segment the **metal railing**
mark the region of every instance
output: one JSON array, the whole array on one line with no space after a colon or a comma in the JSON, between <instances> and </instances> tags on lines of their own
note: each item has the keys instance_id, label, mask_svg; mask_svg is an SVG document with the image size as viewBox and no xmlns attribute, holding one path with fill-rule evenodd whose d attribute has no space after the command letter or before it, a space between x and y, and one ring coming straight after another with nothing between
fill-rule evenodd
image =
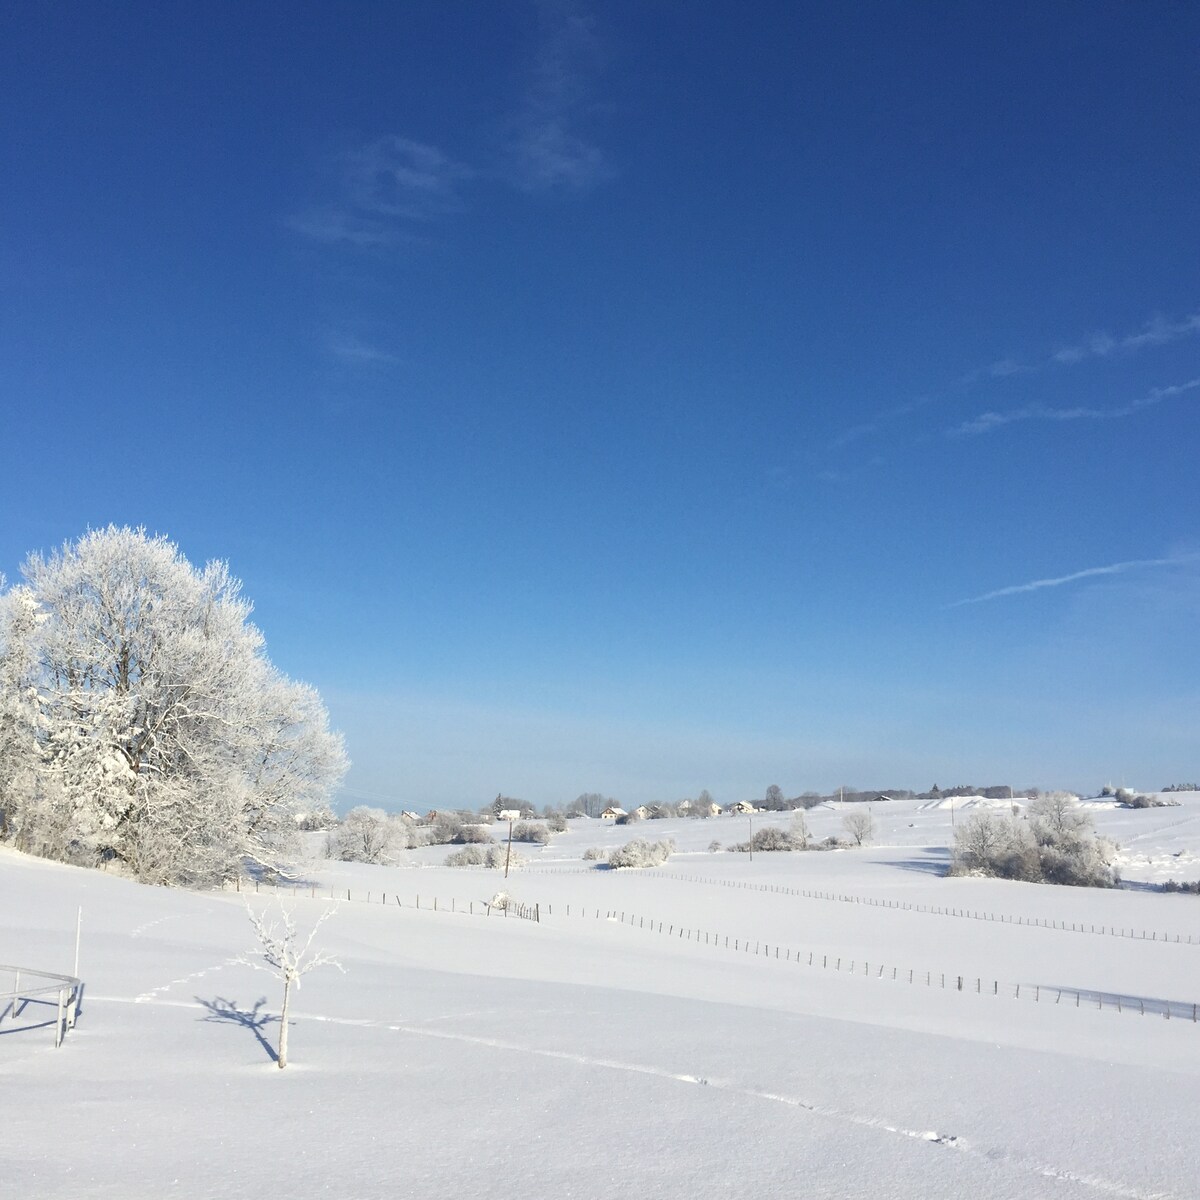
<instances>
[{"instance_id":1,"label":"metal railing","mask_svg":"<svg viewBox=\"0 0 1200 1200\"><path fill-rule=\"evenodd\" d=\"M61 1046L67 1030L74 1027L81 1008L83 988L82 981L76 977L48 972L20 966L0 964L0 1026L8 1017L10 1025L16 1025L30 1004L39 1007L53 1005L56 1011L53 1022L56 1047ZM42 1027L48 1021L41 1020L25 1025L29 1029ZM16 1032L11 1028L0 1032Z\"/></svg>"}]
</instances>

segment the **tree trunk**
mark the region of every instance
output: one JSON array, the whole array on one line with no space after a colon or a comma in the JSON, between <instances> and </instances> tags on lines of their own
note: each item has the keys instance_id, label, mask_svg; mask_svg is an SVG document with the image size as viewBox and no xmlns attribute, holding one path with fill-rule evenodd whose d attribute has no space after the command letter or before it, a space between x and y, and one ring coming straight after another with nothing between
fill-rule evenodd
<instances>
[{"instance_id":1,"label":"tree trunk","mask_svg":"<svg viewBox=\"0 0 1200 1200\"><path fill-rule=\"evenodd\" d=\"M285 976L281 1018L281 1026L279 1040L277 1060L277 1066L281 1069L286 1068L287 1062L288 1014L291 980L290 976Z\"/></svg>"}]
</instances>

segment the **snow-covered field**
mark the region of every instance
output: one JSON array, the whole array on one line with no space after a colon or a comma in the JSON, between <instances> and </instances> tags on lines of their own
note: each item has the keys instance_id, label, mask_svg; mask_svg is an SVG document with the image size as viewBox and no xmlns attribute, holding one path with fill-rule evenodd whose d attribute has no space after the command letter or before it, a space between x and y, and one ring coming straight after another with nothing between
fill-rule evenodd
<instances>
[{"instance_id":1,"label":"snow-covered field","mask_svg":"<svg viewBox=\"0 0 1200 1200\"><path fill-rule=\"evenodd\" d=\"M0 852L0 961L70 972L77 910L82 905L85 1001L79 1024L56 1051L50 1030L0 1025L0 1182L11 1197L242 1197L267 1191L297 1197L877 1197L881 1198L1198 1197L1200 1175L1191 1140L1200 1103L1200 1025L1183 1016L1200 997L1200 897L1150 892L1144 884L1200 878L1200 795L1181 794L1179 807L1130 811L1096 804L1097 829L1121 842L1126 888L1111 893L942 876L953 829L971 802L878 804L873 846L825 853L742 855L707 850L748 837L748 817L649 822L628 828L577 820L509 879L512 897L538 906L541 922L483 914L502 881L494 870L444 868L445 846L412 852L391 868L313 861L290 904L303 925L341 895L319 938L347 969L313 972L294 998L289 1069L272 1065L279 985L236 960L255 950L243 895L174 892ZM618 846L634 836L674 837L679 849L664 868L642 873L601 870L581 860L585 848ZM840 834L841 812L823 808L807 814L814 835ZM754 827L789 819L759 814ZM1169 1021L1153 1005L1175 1002Z\"/></svg>"}]
</instances>

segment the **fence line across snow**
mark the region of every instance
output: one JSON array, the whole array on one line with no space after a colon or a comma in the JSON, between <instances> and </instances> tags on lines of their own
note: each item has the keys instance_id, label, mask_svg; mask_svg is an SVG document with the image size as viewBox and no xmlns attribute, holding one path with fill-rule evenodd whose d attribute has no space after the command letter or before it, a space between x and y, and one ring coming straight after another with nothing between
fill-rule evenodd
<instances>
[{"instance_id":1,"label":"fence line across snow","mask_svg":"<svg viewBox=\"0 0 1200 1200\"><path fill-rule=\"evenodd\" d=\"M869 961L847 955L796 950L759 939L733 937L618 910L592 908L592 917L644 930L678 940L749 955L754 944L753 955L777 961L891 981L981 995L1002 996L1030 1000L1070 1006L1114 1010L1119 1014L1154 1015L1197 1023L1200 1019L1200 1003L1040 984L1014 983L949 972L938 972ZM576 906L579 917L587 919L589 908ZM553 905L546 905L546 916L553 917ZM565 905L565 916L571 917L571 905Z\"/></svg>"},{"instance_id":2,"label":"fence line across snow","mask_svg":"<svg viewBox=\"0 0 1200 1200\"><path fill-rule=\"evenodd\" d=\"M637 869L637 876L659 878L746 890L928 914L1069 932L1107 936L1170 944L1200 945L1200 936L1103 924L1061 921L1056 919L1035 918L960 907L915 904L902 901L739 880L724 880L686 874L655 868ZM528 873L584 873L576 869L535 868ZM583 871L594 871L595 867L587 867Z\"/></svg>"},{"instance_id":3,"label":"fence line across snow","mask_svg":"<svg viewBox=\"0 0 1200 1200\"><path fill-rule=\"evenodd\" d=\"M1059 1005L1105 1009L1121 1014L1156 1015L1193 1022L1200 1023L1200 1003L1039 984L1015 983L958 974L889 965L832 953L804 952L754 938L754 956L782 962L910 984L969 993L1022 998ZM734 937L619 910L575 905L577 917L615 922L687 942L750 955L751 938ZM465 909L453 898L448 909L437 897L423 901L418 893L410 907L419 910L475 915L477 904L480 915L492 916L493 912L541 923L542 904L509 900L503 905L469 901ZM405 907L398 893L370 891L355 895L351 889L319 888L311 884L272 885L264 888L255 880L255 892L290 894L298 898L328 899ZM740 881L721 881L654 871L656 876L819 898L920 911L943 911L931 907L860 898ZM572 904L562 906L566 918L572 918ZM553 917L553 904L545 905L546 916ZM1066 926L1045 924L1046 929ZM946 909L944 915L961 915ZM652 873L643 869L638 876Z\"/></svg>"},{"instance_id":4,"label":"fence line across snow","mask_svg":"<svg viewBox=\"0 0 1200 1200\"><path fill-rule=\"evenodd\" d=\"M352 889L326 888L309 883L269 883L263 886L259 880L249 881L243 890L242 880L235 880L232 889L237 892L285 896L301 899L326 899L341 902L377 904L405 908L406 902L399 893L369 890L355 894ZM426 896L423 905L421 893L414 893L414 899L406 905L417 910L472 915L490 916L495 913L540 923L540 904L527 903L508 898L498 903L487 901L461 901L452 897L449 904L437 897ZM228 884L222 890L231 890Z\"/></svg>"}]
</instances>

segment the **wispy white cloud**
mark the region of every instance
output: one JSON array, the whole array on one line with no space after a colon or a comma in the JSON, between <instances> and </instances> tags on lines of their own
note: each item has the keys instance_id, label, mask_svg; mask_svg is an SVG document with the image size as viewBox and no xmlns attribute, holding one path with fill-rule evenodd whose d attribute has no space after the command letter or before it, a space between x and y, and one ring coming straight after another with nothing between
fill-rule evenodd
<instances>
[{"instance_id":1,"label":"wispy white cloud","mask_svg":"<svg viewBox=\"0 0 1200 1200\"><path fill-rule=\"evenodd\" d=\"M1075 344L1061 347L1048 356L1034 356L1027 359L1006 356L967 372L941 389L882 411L875 416L848 428L831 441L829 449L837 449L882 433L899 422L933 405L956 399L980 384L1039 374L1050 369L1160 346L1191 336L1200 335L1200 315L1200 311L1177 320L1155 317L1136 330L1120 336L1095 333ZM990 411L949 431L961 435L985 433L1015 421L1042 420L1108 419L1126 415L1177 393L1172 389L1164 389L1139 402L1114 411L1083 407L1067 409L1033 405L1007 412ZM1178 390L1188 390L1190 383Z\"/></svg>"},{"instance_id":2,"label":"wispy white cloud","mask_svg":"<svg viewBox=\"0 0 1200 1200\"><path fill-rule=\"evenodd\" d=\"M1011 424L1030 421L1065 422L1080 420L1105 421L1128 417L1177 396L1200 388L1200 377L1183 383L1153 389L1143 397L1123 405L1107 408L1084 406L1060 407L1033 405L1002 411L989 411L947 430L949 436L975 436L990 433Z\"/></svg>"},{"instance_id":3,"label":"wispy white cloud","mask_svg":"<svg viewBox=\"0 0 1200 1200\"><path fill-rule=\"evenodd\" d=\"M957 382L959 386L969 386L983 381L1033 373L1057 366L1068 366L1089 360L1136 352L1143 349L1160 346L1188 337L1200 335L1200 312L1175 320L1156 315L1134 331L1117 336L1101 331L1093 333L1075 343L1061 346L1048 356L1025 361L1009 357L1002 358L965 374Z\"/></svg>"},{"instance_id":4,"label":"wispy white cloud","mask_svg":"<svg viewBox=\"0 0 1200 1200\"><path fill-rule=\"evenodd\" d=\"M355 209L374 216L411 221L425 221L463 208L458 190L461 183L475 174L472 169L450 157L436 147L395 135L388 135L347 152L344 158L348 198Z\"/></svg>"},{"instance_id":5,"label":"wispy white cloud","mask_svg":"<svg viewBox=\"0 0 1200 1200\"><path fill-rule=\"evenodd\" d=\"M592 84L602 57L593 19L576 0L536 0L540 31L520 100L504 125L502 163L484 171L462 162L436 146L393 133L342 149L333 159L328 198L299 209L285 219L289 229L314 242L373 250L423 241L431 224L466 207L462 193L469 183L483 181L506 184L526 193L559 189L583 192L615 174L607 155L579 131L584 119L596 107L591 98Z\"/></svg>"},{"instance_id":6,"label":"wispy white cloud","mask_svg":"<svg viewBox=\"0 0 1200 1200\"><path fill-rule=\"evenodd\" d=\"M331 355L346 363L366 366L373 365L383 366L396 363L400 360L394 353L370 344L353 334L342 331L332 331L326 335L326 348Z\"/></svg>"},{"instance_id":7,"label":"wispy white cloud","mask_svg":"<svg viewBox=\"0 0 1200 1200\"><path fill-rule=\"evenodd\" d=\"M968 387L985 380L1005 379L1016 375L1027 374L1039 369L1035 366L1020 362L1010 357L1006 357L995 361L966 373L956 381L957 387Z\"/></svg>"},{"instance_id":8,"label":"wispy white cloud","mask_svg":"<svg viewBox=\"0 0 1200 1200\"><path fill-rule=\"evenodd\" d=\"M476 173L436 147L396 135L389 135L345 149L336 157L334 195L328 203L307 208L289 218L288 225L295 231L315 241L364 247L387 247L418 239L421 226L463 207L459 188Z\"/></svg>"},{"instance_id":9,"label":"wispy white cloud","mask_svg":"<svg viewBox=\"0 0 1200 1200\"><path fill-rule=\"evenodd\" d=\"M402 232L383 223L335 206L309 207L286 218L286 225L293 231L312 241L334 245L341 244L367 248L378 248L394 246L408 239Z\"/></svg>"},{"instance_id":10,"label":"wispy white cloud","mask_svg":"<svg viewBox=\"0 0 1200 1200\"><path fill-rule=\"evenodd\" d=\"M538 5L541 36L530 81L517 114L512 118L508 146L508 180L523 191L537 191L560 188L585 191L615 174L606 153L579 133L578 126L590 103L591 81L599 66L601 55L592 17L571 0L541 0Z\"/></svg>"},{"instance_id":11,"label":"wispy white cloud","mask_svg":"<svg viewBox=\"0 0 1200 1200\"><path fill-rule=\"evenodd\" d=\"M1200 555L1188 554L1153 559L1133 560L1080 570L1063 576L1041 579L997 589L980 595L957 601L946 607L951 608L981 603L1005 597L1023 594L1066 585L1087 579L1121 574L1138 570L1185 565L1200 560Z\"/></svg>"},{"instance_id":12,"label":"wispy white cloud","mask_svg":"<svg viewBox=\"0 0 1200 1200\"><path fill-rule=\"evenodd\" d=\"M1060 365L1070 365L1090 359L1108 357L1115 354L1135 352L1144 348L1159 346L1190 336L1200 335L1200 313L1193 313L1180 320L1173 321L1161 316L1153 318L1136 331L1115 337L1105 332L1098 332L1073 345L1064 346L1053 353L1049 362Z\"/></svg>"}]
</instances>

